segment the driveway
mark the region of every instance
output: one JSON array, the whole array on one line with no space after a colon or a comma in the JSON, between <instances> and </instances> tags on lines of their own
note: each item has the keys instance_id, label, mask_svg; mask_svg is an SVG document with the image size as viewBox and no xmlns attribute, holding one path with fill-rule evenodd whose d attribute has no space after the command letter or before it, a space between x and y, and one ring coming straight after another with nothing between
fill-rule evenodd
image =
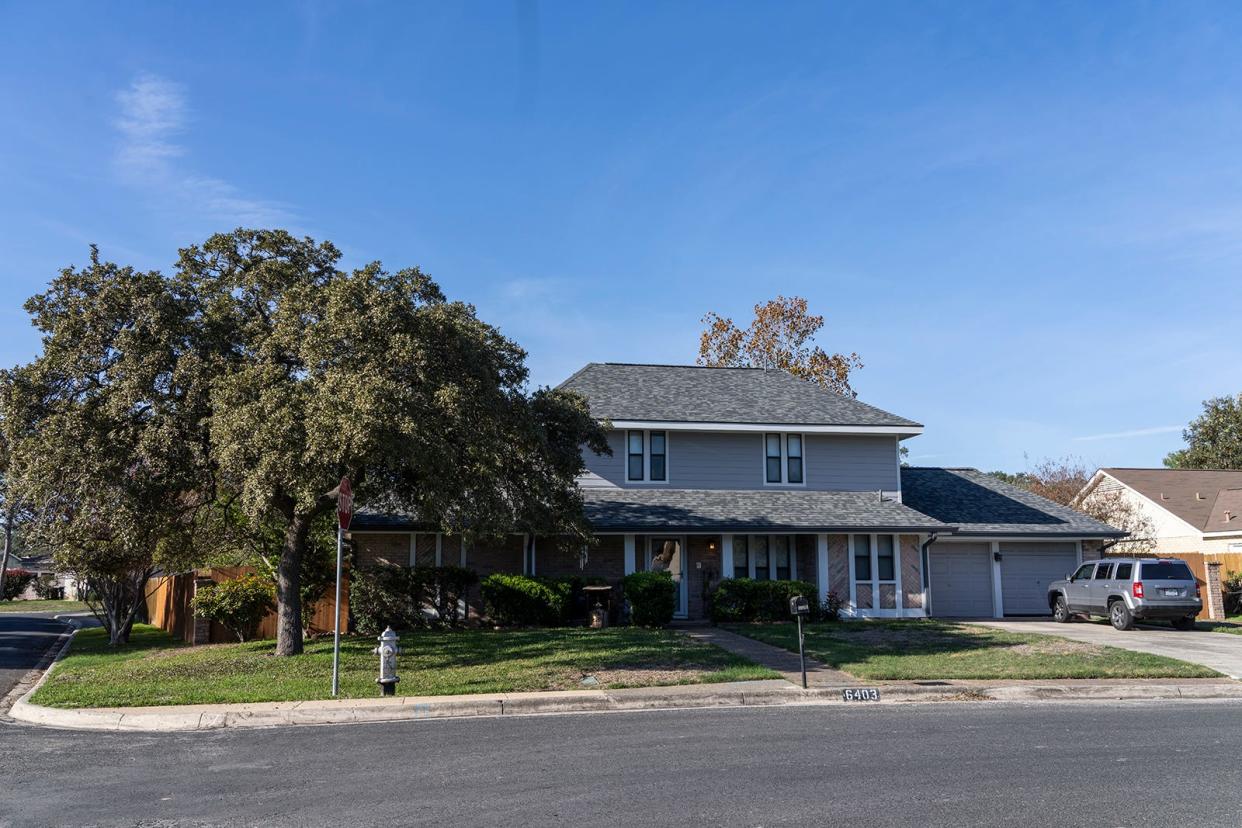
<instances>
[{"instance_id":1,"label":"driveway","mask_svg":"<svg viewBox=\"0 0 1242 828\"><path fill-rule=\"evenodd\" d=\"M1012 619L969 622L1017 633L1048 634L1090 644L1104 645L1169 657L1206 666L1235 679L1242 679L1242 635L1196 631L1178 631L1171 628L1149 629L1138 629L1126 632L1117 631L1109 625L1079 621L1063 624L1045 620Z\"/></svg>"}]
</instances>

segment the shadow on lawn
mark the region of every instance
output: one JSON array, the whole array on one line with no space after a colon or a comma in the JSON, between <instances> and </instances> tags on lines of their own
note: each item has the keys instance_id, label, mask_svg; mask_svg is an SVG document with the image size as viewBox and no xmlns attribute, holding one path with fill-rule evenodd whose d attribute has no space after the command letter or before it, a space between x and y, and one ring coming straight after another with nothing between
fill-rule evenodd
<instances>
[{"instance_id":1,"label":"shadow on lawn","mask_svg":"<svg viewBox=\"0 0 1242 828\"><path fill-rule=\"evenodd\" d=\"M807 652L832 667L863 661L879 656L947 656L1007 649L1026 642L1023 636L993 630L927 621L904 620L894 623L879 621L846 621L808 625L806 632ZM780 645L792 650L797 650L796 628L791 624L773 625L787 628L779 632ZM746 634L777 644L773 638L756 634L753 629Z\"/></svg>"}]
</instances>

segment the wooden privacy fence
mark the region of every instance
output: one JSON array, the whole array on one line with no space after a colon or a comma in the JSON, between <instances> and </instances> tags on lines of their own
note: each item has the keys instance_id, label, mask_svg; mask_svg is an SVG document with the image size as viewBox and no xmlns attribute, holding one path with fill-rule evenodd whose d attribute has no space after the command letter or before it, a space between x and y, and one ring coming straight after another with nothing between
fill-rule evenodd
<instances>
[{"instance_id":1,"label":"wooden privacy fence","mask_svg":"<svg viewBox=\"0 0 1242 828\"><path fill-rule=\"evenodd\" d=\"M1242 553L1218 553L1181 552L1175 553L1148 554L1139 557L1158 557L1179 559L1187 563L1203 592L1203 606L1197 617L1202 620L1209 620L1209 604L1206 593L1207 583L1207 573L1206 564L1210 562L1221 562L1220 574L1222 581L1231 573L1242 572ZM1128 557L1123 551L1109 554L1112 557Z\"/></svg>"},{"instance_id":2,"label":"wooden privacy fence","mask_svg":"<svg viewBox=\"0 0 1242 828\"><path fill-rule=\"evenodd\" d=\"M255 567L221 567L173 575L157 576L150 580L145 603L149 622L188 643L195 644L235 642L236 638L230 630L220 624L195 618L191 603L197 588L212 582L222 582L258 572ZM335 603L332 586L329 586L324 595L315 605L309 624L311 633L329 633L333 632ZM255 638L276 638L277 616L273 610L259 623ZM347 627L349 615L349 574L347 569L342 580L342 625Z\"/></svg>"}]
</instances>

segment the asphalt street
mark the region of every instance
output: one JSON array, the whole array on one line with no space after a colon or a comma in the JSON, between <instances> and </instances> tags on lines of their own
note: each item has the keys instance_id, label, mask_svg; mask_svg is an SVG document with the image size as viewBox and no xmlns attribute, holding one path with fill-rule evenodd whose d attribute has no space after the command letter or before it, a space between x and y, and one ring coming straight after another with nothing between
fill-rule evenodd
<instances>
[{"instance_id":1,"label":"asphalt street","mask_svg":"<svg viewBox=\"0 0 1242 828\"><path fill-rule=\"evenodd\" d=\"M28 671L35 667L43 655L60 637L68 627L64 623L54 620L49 614L28 614L0 613L0 698L4 697L14 685L24 677Z\"/></svg>"},{"instance_id":2,"label":"asphalt street","mask_svg":"<svg viewBox=\"0 0 1242 828\"><path fill-rule=\"evenodd\" d=\"M1236 826L1242 824L1242 800L1237 759L1242 753L1242 703L1189 701L1176 703L948 703L917 705L756 708L457 720L169 734L83 733L0 724L0 825L610 825L1075 826Z\"/></svg>"}]
</instances>

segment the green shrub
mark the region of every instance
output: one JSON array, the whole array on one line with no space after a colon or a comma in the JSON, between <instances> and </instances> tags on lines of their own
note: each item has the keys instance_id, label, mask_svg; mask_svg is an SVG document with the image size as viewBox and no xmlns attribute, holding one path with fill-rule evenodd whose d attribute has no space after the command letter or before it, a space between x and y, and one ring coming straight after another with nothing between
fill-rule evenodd
<instances>
[{"instance_id":1,"label":"green shrub","mask_svg":"<svg viewBox=\"0 0 1242 828\"><path fill-rule=\"evenodd\" d=\"M824 601L820 607L819 616L819 620L828 621L838 621L845 603L845 599L834 591L829 591Z\"/></svg>"},{"instance_id":2,"label":"green shrub","mask_svg":"<svg viewBox=\"0 0 1242 828\"><path fill-rule=\"evenodd\" d=\"M667 571L646 571L632 573L624 577L622 584L624 594L631 606L631 619L635 625L648 627L658 627L666 625L671 621L676 608L678 584Z\"/></svg>"},{"instance_id":3,"label":"green shrub","mask_svg":"<svg viewBox=\"0 0 1242 828\"><path fill-rule=\"evenodd\" d=\"M58 600L64 598L64 589L55 575L50 573L45 573L38 576L34 582L33 587L36 597L43 600Z\"/></svg>"},{"instance_id":4,"label":"green shrub","mask_svg":"<svg viewBox=\"0 0 1242 828\"><path fill-rule=\"evenodd\" d=\"M21 569L9 569L6 573L4 583L3 596L0 596L4 600L13 600L22 594L36 577L35 573Z\"/></svg>"},{"instance_id":5,"label":"green shrub","mask_svg":"<svg viewBox=\"0 0 1242 828\"><path fill-rule=\"evenodd\" d=\"M274 606L276 599L275 587L269 579L254 574L214 584L204 586L195 593L192 603L196 615L222 624L229 629L243 642L252 637L258 625Z\"/></svg>"},{"instance_id":6,"label":"green shrub","mask_svg":"<svg viewBox=\"0 0 1242 828\"><path fill-rule=\"evenodd\" d=\"M791 597L799 595L808 598L811 609L811 619L816 620L823 616L825 608L818 605L816 585L805 581L789 580L762 581L745 578L723 579L709 600L709 615L714 622L748 622L757 621L770 622L791 620L789 601ZM841 609L838 601L837 612Z\"/></svg>"},{"instance_id":7,"label":"green shrub","mask_svg":"<svg viewBox=\"0 0 1242 828\"><path fill-rule=\"evenodd\" d=\"M1224 594L1224 608L1227 616L1233 616L1242 615L1242 573L1236 572L1230 572L1222 582Z\"/></svg>"},{"instance_id":8,"label":"green shrub","mask_svg":"<svg viewBox=\"0 0 1242 828\"><path fill-rule=\"evenodd\" d=\"M436 567L408 567L385 563L359 568L351 576L350 609L357 631L370 635L379 634L387 625L399 630L433 626L457 626L462 620L461 601L469 587L479 579L473 570L454 566Z\"/></svg>"},{"instance_id":9,"label":"green shrub","mask_svg":"<svg viewBox=\"0 0 1242 828\"><path fill-rule=\"evenodd\" d=\"M494 623L504 626L551 626L559 624L567 619L571 605L573 586L569 579L554 579L508 574L494 574L482 580L481 589L485 610Z\"/></svg>"}]
</instances>

